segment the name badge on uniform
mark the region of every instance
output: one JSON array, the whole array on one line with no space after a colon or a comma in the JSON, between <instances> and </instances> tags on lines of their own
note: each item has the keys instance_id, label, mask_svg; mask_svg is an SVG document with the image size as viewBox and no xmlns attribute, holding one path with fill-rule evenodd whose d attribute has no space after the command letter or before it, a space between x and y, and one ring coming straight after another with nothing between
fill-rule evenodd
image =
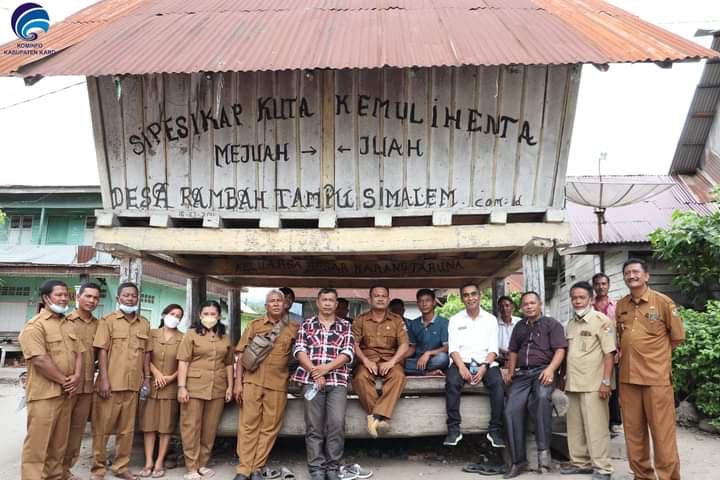
<instances>
[{"instance_id":1,"label":"name badge on uniform","mask_svg":"<svg viewBox=\"0 0 720 480\"><path fill-rule=\"evenodd\" d=\"M592 333L590 331L584 330L580 332L581 337L582 336L592 336Z\"/></svg>"},{"instance_id":2,"label":"name badge on uniform","mask_svg":"<svg viewBox=\"0 0 720 480\"><path fill-rule=\"evenodd\" d=\"M460 326L459 325L458 330L466 330L467 328L467 326Z\"/></svg>"},{"instance_id":3,"label":"name badge on uniform","mask_svg":"<svg viewBox=\"0 0 720 480\"><path fill-rule=\"evenodd\" d=\"M646 318L650 321L655 321L659 319L658 314L654 307L651 307L651 310L647 313L645 314Z\"/></svg>"}]
</instances>

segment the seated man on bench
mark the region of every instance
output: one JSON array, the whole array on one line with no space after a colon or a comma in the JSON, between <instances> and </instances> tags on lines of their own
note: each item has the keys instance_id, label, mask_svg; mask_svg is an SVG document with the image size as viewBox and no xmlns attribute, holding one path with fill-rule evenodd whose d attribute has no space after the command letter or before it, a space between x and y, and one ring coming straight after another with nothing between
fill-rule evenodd
<instances>
[{"instance_id":1,"label":"seated man on bench","mask_svg":"<svg viewBox=\"0 0 720 480\"><path fill-rule=\"evenodd\" d=\"M415 319L408 322L408 330L410 346L408 353L408 357L405 361L405 371L407 375L444 375L449 363L448 350L448 320L441 316L435 314L436 297L434 291L429 289L419 289L416 295L418 307L422 315Z\"/></svg>"},{"instance_id":2,"label":"seated man on bench","mask_svg":"<svg viewBox=\"0 0 720 480\"><path fill-rule=\"evenodd\" d=\"M388 311L389 289L380 285L369 289L369 302L372 310L359 316L352 324L352 331L356 346L355 353L359 363L354 371L352 382L354 392L358 395L360 403L368 414L367 419L368 432L375 439L378 435L378 429L385 430L389 428L389 420L406 383L406 379L402 363L408 351L408 341L407 328L403 318ZM382 395L378 395L375 383L377 377L383 377Z\"/></svg>"}]
</instances>

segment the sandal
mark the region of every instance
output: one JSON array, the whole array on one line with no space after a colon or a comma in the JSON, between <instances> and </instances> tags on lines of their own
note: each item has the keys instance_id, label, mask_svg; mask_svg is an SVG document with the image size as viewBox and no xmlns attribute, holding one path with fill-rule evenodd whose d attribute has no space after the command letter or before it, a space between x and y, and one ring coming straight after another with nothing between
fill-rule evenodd
<instances>
[{"instance_id":1,"label":"sandal","mask_svg":"<svg viewBox=\"0 0 720 480\"><path fill-rule=\"evenodd\" d=\"M165 474L165 470L163 469L159 470L154 470L151 475L152 478L160 478L164 476Z\"/></svg>"},{"instance_id":2,"label":"sandal","mask_svg":"<svg viewBox=\"0 0 720 480\"><path fill-rule=\"evenodd\" d=\"M264 480L268 480L280 478L281 476L281 472L275 469L270 468L268 467L264 467L261 471L261 475Z\"/></svg>"},{"instance_id":3,"label":"sandal","mask_svg":"<svg viewBox=\"0 0 720 480\"><path fill-rule=\"evenodd\" d=\"M200 480L202 479L202 475L196 471L194 472L189 472L183 475L183 479L186 480Z\"/></svg>"},{"instance_id":4,"label":"sandal","mask_svg":"<svg viewBox=\"0 0 720 480\"><path fill-rule=\"evenodd\" d=\"M202 477L204 477L209 478L214 476L215 475L215 471L209 468L205 467L201 467L198 471Z\"/></svg>"},{"instance_id":5,"label":"sandal","mask_svg":"<svg viewBox=\"0 0 720 480\"><path fill-rule=\"evenodd\" d=\"M281 480L295 480L295 475L292 471L285 467L282 467L280 473Z\"/></svg>"},{"instance_id":6,"label":"sandal","mask_svg":"<svg viewBox=\"0 0 720 480\"><path fill-rule=\"evenodd\" d=\"M476 474L492 476L497 475L504 474L505 470L504 466L498 465L476 463L472 463L463 467L462 471L469 473L476 473Z\"/></svg>"},{"instance_id":7,"label":"sandal","mask_svg":"<svg viewBox=\"0 0 720 480\"><path fill-rule=\"evenodd\" d=\"M146 478L151 477L152 473L152 469L146 467L141 470L141 471L137 473L137 476L144 478Z\"/></svg>"}]
</instances>

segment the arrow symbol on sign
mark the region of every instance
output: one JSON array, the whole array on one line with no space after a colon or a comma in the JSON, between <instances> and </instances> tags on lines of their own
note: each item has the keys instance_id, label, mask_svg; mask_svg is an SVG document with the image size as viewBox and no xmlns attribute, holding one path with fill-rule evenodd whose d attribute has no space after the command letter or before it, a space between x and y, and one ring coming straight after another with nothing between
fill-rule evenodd
<instances>
[{"instance_id":1,"label":"arrow symbol on sign","mask_svg":"<svg viewBox=\"0 0 720 480\"><path fill-rule=\"evenodd\" d=\"M348 147L344 147L341 145L337 148L338 152L343 153L352 149Z\"/></svg>"},{"instance_id":2,"label":"arrow symbol on sign","mask_svg":"<svg viewBox=\"0 0 720 480\"><path fill-rule=\"evenodd\" d=\"M307 154L314 155L317 153L317 150L313 147L311 145L309 150L301 150L302 155L303 154Z\"/></svg>"}]
</instances>

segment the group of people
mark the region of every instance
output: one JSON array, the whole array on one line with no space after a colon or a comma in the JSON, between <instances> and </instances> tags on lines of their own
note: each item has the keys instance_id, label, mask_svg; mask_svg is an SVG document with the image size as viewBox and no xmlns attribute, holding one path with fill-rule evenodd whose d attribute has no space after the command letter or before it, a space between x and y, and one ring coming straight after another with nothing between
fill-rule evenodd
<instances>
[{"instance_id":1,"label":"group of people","mask_svg":"<svg viewBox=\"0 0 720 480\"><path fill-rule=\"evenodd\" d=\"M647 264L631 258L622 269L630 294L616 304L607 296L609 278L602 274L571 286L570 297L574 313L565 326L542 312L542 300L536 292L524 292L519 300L523 318L512 316L515 306L510 296L498 298L498 318L480 308L481 293L477 284L466 284L459 290L465 308L448 320L435 314L435 291L423 288L416 293L421 316L409 321L390 311L390 291L381 285L369 289L370 310L354 319L347 318L347 306L340 311L337 290L321 288L316 298L317 314L306 320L289 312L295 295L288 287L266 293L266 314L250 323L233 349L222 321L220 304L206 301L184 335L176 329L185 314L179 304L165 307L159 328L151 331L149 322L138 313L138 286L125 282L117 288L118 309L98 320L92 314L101 296L98 284L83 284L77 294L77 309L70 311L67 285L57 280L45 281L40 290L43 307L25 326L19 338L28 366L27 398L28 420L22 459L22 479L75 479L70 470L76 461L85 424L92 417L94 463L91 479L104 479L108 436L117 436L111 472L118 478L162 477L170 437L179 422L188 480L213 477L208 464L224 404L233 400L242 406L238 422L237 451L239 459L234 480L277 478L281 473L265 467L281 426L288 399L289 380L303 386L307 463L312 480L350 480L371 475L358 465L343 466L345 418L349 385L367 414L367 432L375 438L390 430L393 414L409 375L445 375L447 435L443 443L452 447L462 440L460 405L463 385L482 383L489 391L491 414L486 438L495 448L509 447L512 464L503 477L514 478L528 469L525 447L527 412L534 417L539 469L551 469L552 392L563 387L569 399L567 419L571 463L560 473L593 475L594 479L610 479L609 440L620 421L610 418L610 399L618 382L629 461L636 478L679 479L679 460L675 441L673 392L670 380L671 350L684 339L684 330L671 299L648 288ZM146 460L143 470L133 475L128 467L139 404ZM651 463L649 429L655 456Z\"/></svg>"}]
</instances>

